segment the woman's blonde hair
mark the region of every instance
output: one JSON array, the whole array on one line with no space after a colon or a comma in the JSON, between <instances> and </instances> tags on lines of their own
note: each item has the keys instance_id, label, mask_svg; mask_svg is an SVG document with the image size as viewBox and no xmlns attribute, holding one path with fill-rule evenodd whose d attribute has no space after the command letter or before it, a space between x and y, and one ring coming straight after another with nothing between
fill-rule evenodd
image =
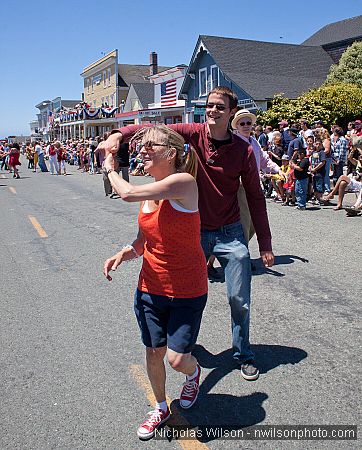
<instances>
[{"instance_id":1,"label":"woman's blonde hair","mask_svg":"<svg viewBox=\"0 0 362 450\"><path fill-rule=\"evenodd\" d=\"M146 127L141 129L135 133L130 142L131 146L133 143L142 144L148 141L167 146L169 148L165 153L165 158L173 155L172 149L176 149L175 160L175 167L178 172L186 172L191 174L195 179L197 172L197 157L195 152L190 145L186 144L182 136L170 128L165 125L159 125L152 127Z\"/></svg>"},{"instance_id":2,"label":"woman's blonde hair","mask_svg":"<svg viewBox=\"0 0 362 450\"><path fill-rule=\"evenodd\" d=\"M330 135L327 129L323 128L321 128L320 131L320 135L323 140L326 139L331 139Z\"/></svg>"}]
</instances>

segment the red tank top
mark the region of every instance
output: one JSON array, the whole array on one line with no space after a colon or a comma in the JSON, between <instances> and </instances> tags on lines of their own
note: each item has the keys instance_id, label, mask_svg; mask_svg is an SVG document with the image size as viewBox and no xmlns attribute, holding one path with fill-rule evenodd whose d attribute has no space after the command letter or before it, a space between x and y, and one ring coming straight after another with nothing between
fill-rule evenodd
<instances>
[{"instance_id":1,"label":"red tank top","mask_svg":"<svg viewBox=\"0 0 362 450\"><path fill-rule=\"evenodd\" d=\"M162 200L157 210L149 213L144 213L141 208L138 220L140 229L145 237L143 263L139 278L138 289L144 292L171 297L182 298L189 298L198 297L207 293L207 275L206 260L200 242L200 219L199 212L189 213L182 212L173 208L168 200Z\"/></svg>"}]
</instances>

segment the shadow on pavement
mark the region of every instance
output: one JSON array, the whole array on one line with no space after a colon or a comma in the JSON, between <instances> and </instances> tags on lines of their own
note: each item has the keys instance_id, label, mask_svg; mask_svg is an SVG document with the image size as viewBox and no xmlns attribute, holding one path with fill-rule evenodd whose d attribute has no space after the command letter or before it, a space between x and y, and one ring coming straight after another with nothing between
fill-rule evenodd
<instances>
[{"instance_id":1,"label":"shadow on pavement","mask_svg":"<svg viewBox=\"0 0 362 450\"><path fill-rule=\"evenodd\" d=\"M252 276L265 274L272 275L278 277L284 277L285 274L276 270L272 268L265 268L260 258L255 259L251 259L252 271ZM309 263L309 260L295 255L280 255L275 257L274 266L281 265L293 264L296 260L304 263ZM215 277L209 274L208 278L211 283L224 283L225 281L224 271L223 271L222 267L214 267Z\"/></svg>"},{"instance_id":2,"label":"shadow on pavement","mask_svg":"<svg viewBox=\"0 0 362 450\"><path fill-rule=\"evenodd\" d=\"M196 345L193 352L201 367L213 369L206 377L200 386L199 398L197 403L191 410L184 410L179 407L178 400L174 400L171 405L171 409L177 409L187 421L187 428L197 428L202 430L202 436L198 438L201 442L207 442L218 438L218 436L204 430L208 427L223 427L228 430L237 430L260 423L265 419L266 414L262 404L269 396L263 392L257 392L244 396L236 396L228 394L210 393L214 386L223 378L234 370L239 370L238 363L232 359L232 348L214 355L201 345ZM261 375L281 365L288 364L297 364L308 356L307 352L298 348L275 345L252 345ZM178 424L177 419L170 423L171 428L179 426L185 427L185 423Z\"/></svg>"},{"instance_id":3,"label":"shadow on pavement","mask_svg":"<svg viewBox=\"0 0 362 450\"><path fill-rule=\"evenodd\" d=\"M190 430L194 429L199 431L202 435L197 435L197 440L201 442L208 442L220 438L220 428L226 429L230 431L236 430L255 425L263 421L267 415L262 405L264 401L268 398L268 394L261 392L255 392L249 395L241 396L236 396L228 394L210 394L204 393L201 388L197 403L189 410L184 410L180 408L178 400L173 400L171 404L171 412L177 417L181 417L181 424L179 424L177 419L171 421L167 424L171 429L178 428ZM178 413L175 413L176 408Z\"/></svg>"},{"instance_id":4,"label":"shadow on pavement","mask_svg":"<svg viewBox=\"0 0 362 450\"><path fill-rule=\"evenodd\" d=\"M277 271L272 268L265 268L260 258L256 259L252 259L251 261L253 269L252 271L252 275L258 275L267 274L279 277L284 277L285 274ZM308 259L294 255L279 255L275 257L274 266L291 264L297 261L305 263L309 263Z\"/></svg>"}]
</instances>

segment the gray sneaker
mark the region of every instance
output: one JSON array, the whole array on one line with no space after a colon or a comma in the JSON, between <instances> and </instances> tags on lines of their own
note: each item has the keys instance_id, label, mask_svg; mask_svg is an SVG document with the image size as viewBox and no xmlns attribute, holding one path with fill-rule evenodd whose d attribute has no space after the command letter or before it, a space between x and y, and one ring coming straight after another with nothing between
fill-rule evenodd
<instances>
[{"instance_id":1,"label":"gray sneaker","mask_svg":"<svg viewBox=\"0 0 362 450\"><path fill-rule=\"evenodd\" d=\"M257 380L259 376L259 370L256 366L255 364L256 364L254 360L250 360L245 362L241 364L241 374L243 378L249 381Z\"/></svg>"}]
</instances>

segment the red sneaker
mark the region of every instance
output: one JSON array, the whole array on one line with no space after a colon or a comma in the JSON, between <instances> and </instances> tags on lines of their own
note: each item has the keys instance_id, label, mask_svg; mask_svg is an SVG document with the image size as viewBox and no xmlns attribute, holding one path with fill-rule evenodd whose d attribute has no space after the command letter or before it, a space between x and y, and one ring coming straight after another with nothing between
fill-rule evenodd
<instances>
[{"instance_id":1,"label":"red sneaker","mask_svg":"<svg viewBox=\"0 0 362 450\"><path fill-rule=\"evenodd\" d=\"M160 409L155 409L147 414L151 416L143 422L139 427L137 431L137 434L140 439L145 440L149 439L153 437L157 429L170 418L171 415L168 407L166 412Z\"/></svg>"},{"instance_id":2,"label":"red sneaker","mask_svg":"<svg viewBox=\"0 0 362 450\"><path fill-rule=\"evenodd\" d=\"M183 409L187 409L193 406L197 399L199 391L199 386L201 369L198 363L197 365L197 375L192 379L188 381L186 377L186 382L184 383L182 391L180 397L180 405Z\"/></svg>"}]
</instances>

